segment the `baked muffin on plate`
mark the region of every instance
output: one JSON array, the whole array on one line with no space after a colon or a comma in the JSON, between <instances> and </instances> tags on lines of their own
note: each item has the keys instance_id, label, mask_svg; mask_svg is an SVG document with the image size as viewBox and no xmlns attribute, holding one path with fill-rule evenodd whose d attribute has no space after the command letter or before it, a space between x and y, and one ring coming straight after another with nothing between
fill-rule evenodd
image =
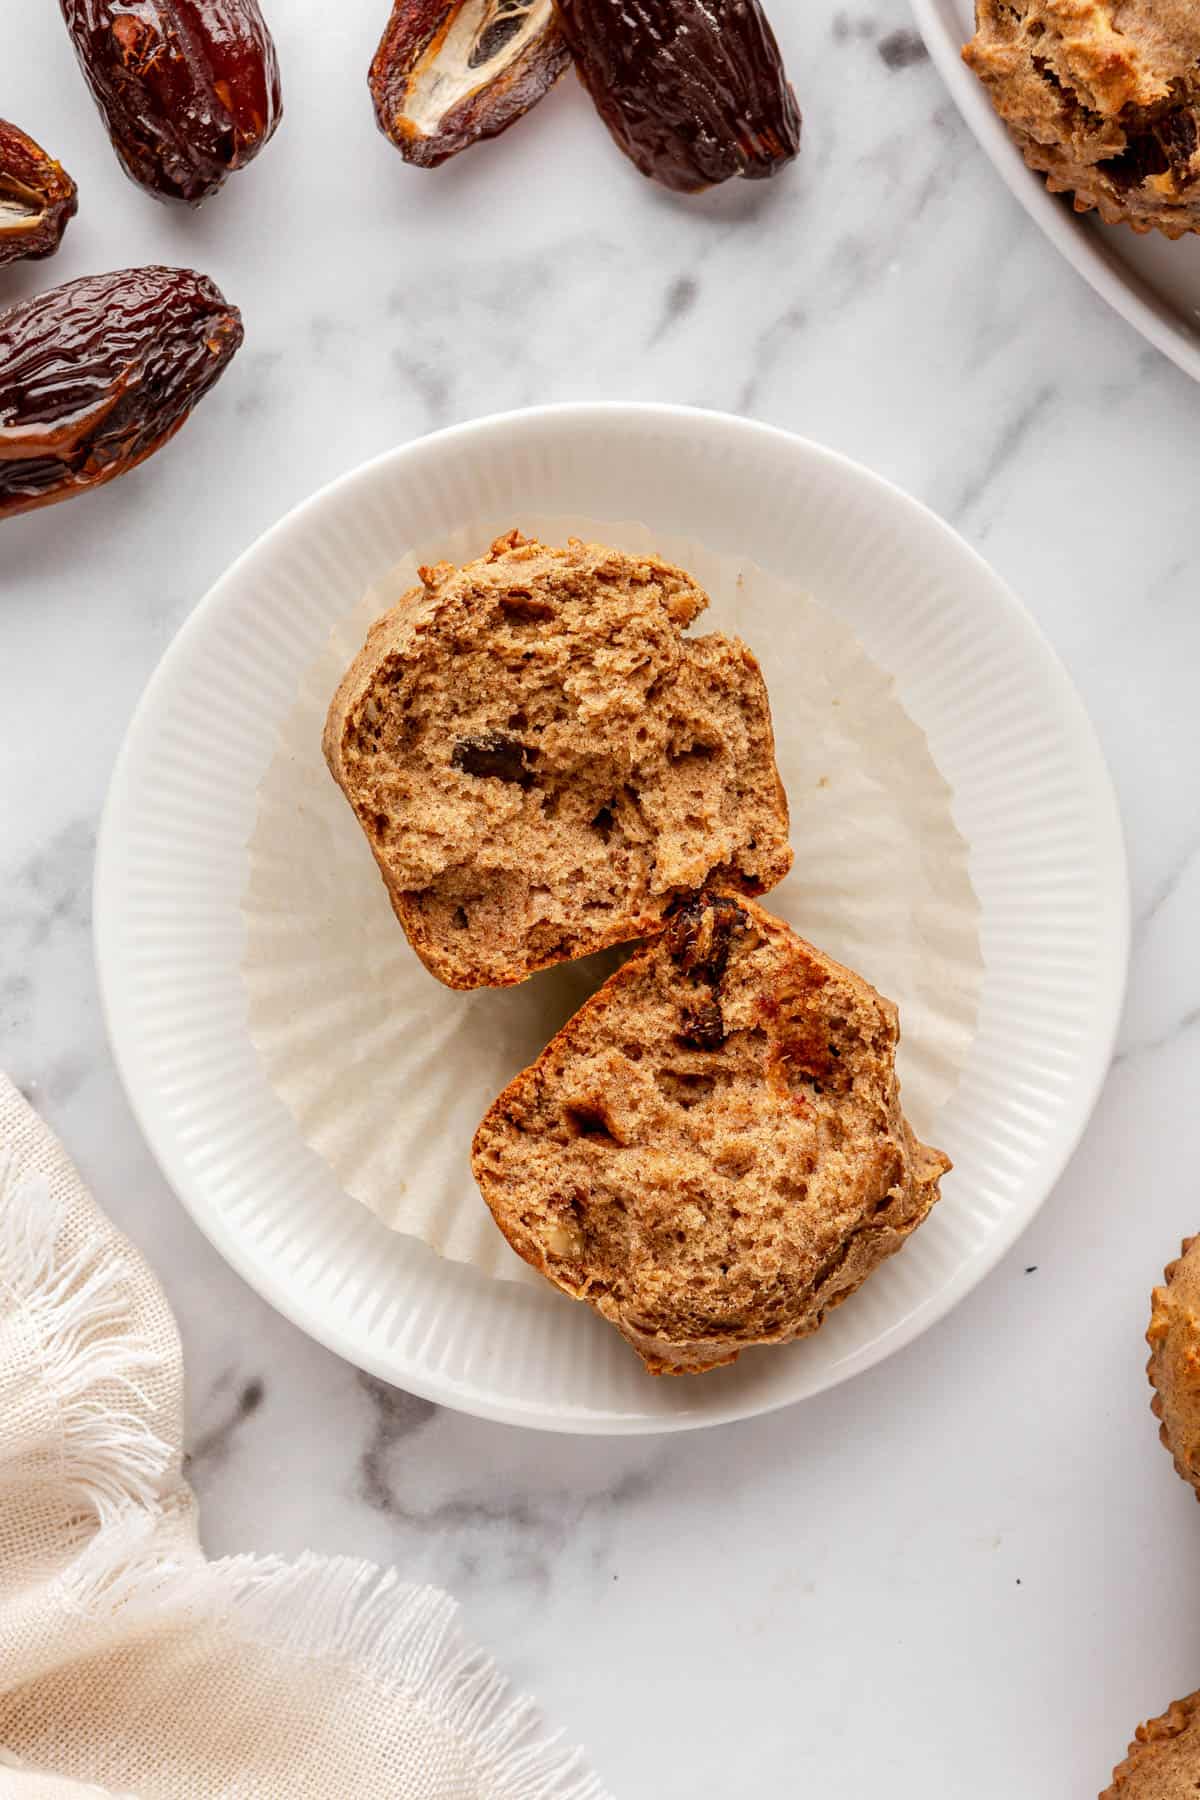
<instances>
[{"instance_id":1,"label":"baked muffin on plate","mask_svg":"<svg viewBox=\"0 0 1200 1800\"><path fill-rule=\"evenodd\" d=\"M1151 1319L1146 1338L1152 1349L1146 1371L1155 1390L1152 1409L1161 1422L1160 1438L1172 1453L1178 1474L1200 1494L1200 1236L1184 1240L1180 1256L1164 1270L1165 1285L1153 1289Z\"/></svg>"},{"instance_id":2,"label":"baked muffin on plate","mask_svg":"<svg viewBox=\"0 0 1200 1800\"><path fill-rule=\"evenodd\" d=\"M976 0L977 32L962 54L984 85L1030 167L1044 174L1051 192L1072 194L1077 211L1097 210L1107 223L1127 222L1141 233L1156 228L1173 239L1200 228L1200 7L1192 0Z\"/></svg>"},{"instance_id":3,"label":"baked muffin on plate","mask_svg":"<svg viewBox=\"0 0 1200 1800\"><path fill-rule=\"evenodd\" d=\"M588 1302L624 1335L653 1374L698 1373L733 1361L747 1345L785 1343L813 1332L927 1216L950 1160L917 1140L902 1112L895 1062L899 1031L896 1009L860 977L801 939L785 923L744 897L710 891L679 904L662 934L637 950L569 1020L533 1065L515 1078L490 1108L473 1141L473 1172L496 1222L518 1254L569 1296Z\"/></svg>"},{"instance_id":4,"label":"baked muffin on plate","mask_svg":"<svg viewBox=\"0 0 1200 1800\"><path fill-rule=\"evenodd\" d=\"M1125 1760L1113 1770L1113 1783L1102 1794L1099 1800L1193 1800L1200 1787L1200 1691L1174 1703L1164 1714L1139 1726Z\"/></svg>"},{"instance_id":5,"label":"baked muffin on plate","mask_svg":"<svg viewBox=\"0 0 1200 1800\"><path fill-rule=\"evenodd\" d=\"M512 531L475 562L422 569L422 583L377 621L331 703L323 739L328 766L354 808L411 944L433 975L454 989L510 985L549 965L658 932L677 896L713 880L744 893L763 893L785 877L791 863L786 800L776 767L769 702L758 663L744 643L721 634L685 635L709 599L687 573L651 555L632 556L598 544L543 545Z\"/></svg>"}]
</instances>

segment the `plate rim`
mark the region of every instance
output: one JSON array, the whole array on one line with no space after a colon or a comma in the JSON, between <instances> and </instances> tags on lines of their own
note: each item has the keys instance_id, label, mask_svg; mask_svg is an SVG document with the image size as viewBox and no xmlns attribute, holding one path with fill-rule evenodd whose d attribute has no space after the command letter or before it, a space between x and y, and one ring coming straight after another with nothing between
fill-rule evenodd
<instances>
[{"instance_id":1,"label":"plate rim","mask_svg":"<svg viewBox=\"0 0 1200 1800\"><path fill-rule=\"evenodd\" d=\"M556 421L624 418L633 426L649 418L702 423L709 428L765 438L835 465L911 514L969 560L998 605L1024 634L1054 684L1057 701L1072 715L1073 736L1087 751L1098 820L1108 843L1106 896L1116 968L1105 1028L1093 1037L1080 1077L1075 1118L1053 1146L1042 1174L989 1240L960 1265L951 1281L821 1382L825 1392L911 1343L950 1312L999 1263L1045 1203L1082 1138L1109 1070L1128 980L1132 916L1128 861L1119 803L1102 744L1066 666L1026 606L971 544L920 500L856 460L803 435L744 416L674 403L607 400L551 403L479 416L387 449L349 469L303 498L241 551L203 595L163 650L129 718L110 776L100 820L92 885L94 954L102 1015L112 1056L126 1099L163 1178L203 1235L242 1280L301 1331L354 1366L426 1399L492 1422L574 1435L611 1436L667 1434L763 1416L813 1395L774 1395L701 1413L532 1416L527 1404L495 1399L409 1361L402 1367L357 1341L303 1292L275 1275L269 1257L256 1258L249 1245L205 1198L205 1181L191 1170L167 1118L140 1087L136 1033L125 1033L116 933L120 908L117 872L120 816L148 717L196 638L236 591L244 569L305 517L384 465L401 466L429 446Z\"/></svg>"},{"instance_id":2,"label":"plate rim","mask_svg":"<svg viewBox=\"0 0 1200 1800\"><path fill-rule=\"evenodd\" d=\"M1040 177L1027 166L979 82L961 59L961 27L951 30L947 19L954 0L909 0L920 34L933 62L970 131L1007 187L1061 255L1111 308L1191 379L1200 381L1200 334L1190 331L1179 313L1153 290L1098 233L1086 214L1074 214L1063 200L1050 194Z\"/></svg>"}]
</instances>

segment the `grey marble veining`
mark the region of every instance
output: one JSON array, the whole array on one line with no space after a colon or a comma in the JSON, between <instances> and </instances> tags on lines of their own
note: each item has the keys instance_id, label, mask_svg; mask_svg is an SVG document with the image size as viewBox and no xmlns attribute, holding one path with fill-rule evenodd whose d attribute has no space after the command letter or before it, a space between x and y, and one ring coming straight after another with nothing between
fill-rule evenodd
<instances>
[{"instance_id":1,"label":"grey marble veining","mask_svg":"<svg viewBox=\"0 0 1200 1800\"><path fill-rule=\"evenodd\" d=\"M360 1492L367 1503L383 1514L397 1514L403 1510L392 1479L391 1465L394 1452L436 1416L438 1409L433 1403L398 1389L360 1370L359 1383L370 1399L376 1414L373 1430L359 1457L358 1472Z\"/></svg>"},{"instance_id":2,"label":"grey marble veining","mask_svg":"<svg viewBox=\"0 0 1200 1800\"><path fill-rule=\"evenodd\" d=\"M681 200L652 189L621 162L571 79L507 137L433 174L407 170L375 131L364 83L381 9L364 1L270 0L288 108L276 142L196 216L153 205L121 177L84 93L54 6L0 10L1 108L45 141L80 180L81 210L55 263L0 271L0 303L89 270L151 260L195 263L244 308L246 347L178 440L142 470L92 497L0 526L0 1059L63 1134L104 1204L160 1271L181 1324L188 1371L190 1464L209 1550L339 1551L370 1556L453 1589L475 1630L591 1751L619 1795L704 1800L762 1792L995 1799L1097 1792L1136 1721L1200 1682L1194 1615L1200 1559L1195 1507L1157 1446L1142 1369L1149 1287L1184 1233L1199 1226L1200 766L1193 673L1200 663L1195 496L1200 475L1200 391L1131 333L1057 257L978 152L918 42L904 4L773 6L806 117L802 162L778 182ZM1137 918L1130 995L1117 1058L1085 1139L1039 1218L991 1277L937 1329L857 1382L779 1416L682 1440L549 1439L479 1423L379 1386L304 1338L240 1283L193 1227L154 1168L118 1085L106 1045L90 955L90 873L100 807L125 723L162 651L210 583L281 512L358 461L437 426L506 407L587 397L660 399L743 411L856 455L951 519L1024 599L1078 682L1109 758L1125 811Z\"/></svg>"},{"instance_id":3,"label":"grey marble veining","mask_svg":"<svg viewBox=\"0 0 1200 1800\"><path fill-rule=\"evenodd\" d=\"M224 1462L230 1454L235 1436L239 1429L257 1413L266 1395L266 1382L259 1377L235 1381L233 1370L226 1369L217 1378L204 1400L198 1406L194 1400L189 1413L186 1467L189 1479L199 1482L207 1469Z\"/></svg>"}]
</instances>

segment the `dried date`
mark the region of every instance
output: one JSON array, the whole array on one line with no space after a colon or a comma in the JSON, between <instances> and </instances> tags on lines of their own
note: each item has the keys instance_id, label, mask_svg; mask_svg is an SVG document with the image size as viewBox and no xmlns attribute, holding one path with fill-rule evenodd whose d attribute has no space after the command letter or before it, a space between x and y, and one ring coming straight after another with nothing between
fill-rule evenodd
<instances>
[{"instance_id":1,"label":"dried date","mask_svg":"<svg viewBox=\"0 0 1200 1800\"><path fill-rule=\"evenodd\" d=\"M369 84L379 127L410 163L432 168L475 142L502 133L542 98L571 60L551 0L396 0L369 70Z\"/></svg>"},{"instance_id":2,"label":"dried date","mask_svg":"<svg viewBox=\"0 0 1200 1800\"><path fill-rule=\"evenodd\" d=\"M645 175L676 191L696 191L737 176L755 179L771 176L798 154L802 122L793 90L786 78L777 42L758 0L557 0L558 13L581 78L615 141Z\"/></svg>"},{"instance_id":3,"label":"dried date","mask_svg":"<svg viewBox=\"0 0 1200 1800\"><path fill-rule=\"evenodd\" d=\"M148 458L181 427L198 399L214 384L243 340L240 316L206 277L189 270L149 266L75 280L0 313L0 518L54 503L111 480Z\"/></svg>"},{"instance_id":4,"label":"dried date","mask_svg":"<svg viewBox=\"0 0 1200 1800\"><path fill-rule=\"evenodd\" d=\"M727 1036L722 1005L722 987L735 939L744 938L749 926L748 914L734 900L722 895L698 893L679 902L669 916L666 929L666 946L679 971L694 985L704 984L710 992L680 1006L678 1041L685 1048L714 1051L721 1048Z\"/></svg>"},{"instance_id":5,"label":"dried date","mask_svg":"<svg viewBox=\"0 0 1200 1800\"><path fill-rule=\"evenodd\" d=\"M77 210L76 185L66 171L18 127L0 118L0 265L22 258L38 259L50 256L57 250L67 223Z\"/></svg>"},{"instance_id":6,"label":"dried date","mask_svg":"<svg viewBox=\"0 0 1200 1800\"><path fill-rule=\"evenodd\" d=\"M667 948L680 971L694 981L702 981L717 993L724 978L734 939L746 931L750 921L744 909L727 896L701 893L689 897L678 904L669 917L666 933Z\"/></svg>"},{"instance_id":7,"label":"dried date","mask_svg":"<svg viewBox=\"0 0 1200 1800\"><path fill-rule=\"evenodd\" d=\"M1155 116L1143 108L1130 108L1122 118L1127 148L1118 156L1101 162L1096 166L1122 192L1166 175L1176 193L1193 180L1192 165L1200 139L1195 113L1189 105L1173 106Z\"/></svg>"},{"instance_id":8,"label":"dried date","mask_svg":"<svg viewBox=\"0 0 1200 1800\"><path fill-rule=\"evenodd\" d=\"M275 47L256 0L84 0L59 0L79 62L126 174L157 197L197 204L220 188L228 174L251 160L274 133L283 109Z\"/></svg>"},{"instance_id":9,"label":"dried date","mask_svg":"<svg viewBox=\"0 0 1200 1800\"><path fill-rule=\"evenodd\" d=\"M477 778L494 778L526 789L534 785L535 777L528 765L533 754L526 745L504 733L492 731L458 741L452 750L451 763L454 769Z\"/></svg>"},{"instance_id":10,"label":"dried date","mask_svg":"<svg viewBox=\"0 0 1200 1800\"><path fill-rule=\"evenodd\" d=\"M702 1050L714 1050L722 1048L726 1038L722 1007L719 999L712 997L692 1007L684 1007L681 1011L681 1021L680 1040L684 1047Z\"/></svg>"}]
</instances>

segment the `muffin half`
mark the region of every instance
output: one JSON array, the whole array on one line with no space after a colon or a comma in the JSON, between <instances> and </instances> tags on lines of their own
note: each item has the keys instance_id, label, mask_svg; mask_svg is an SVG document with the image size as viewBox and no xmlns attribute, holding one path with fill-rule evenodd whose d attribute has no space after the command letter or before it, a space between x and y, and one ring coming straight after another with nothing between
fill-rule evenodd
<instances>
[{"instance_id":1,"label":"muffin half","mask_svg":"<svg viewBox=\"0 0 1200 1800\"><path fill-rule=\"evenodd\" d=\"M748 1344L781 1344L813 1332L923 1220L936 1200L949 1159L917 1141L902 1113L894 1062L899 1034L896 1010L861 978L810 945L751 900L711 891L680 904L663 934L635 952L495 1101L474 1137L473 1170L492 1215L516 1251L565 1293L588 1302L626 1337L652 1374L701 1372L734 1360Z\"/></svg>"},{"instance_id":2,"label":"muffin half","mask_svg":"<svg viewBox=\"0 0 1200 1800\"><path fill-rule=\"evenodd\" d=\"M432 973L452 988L509 985L548 965L658 932L677 897L711 880L744 893L761 894L783 878L791 864L786 801L776 768L770 710L758 663L743 643L720 635L684 635L709 599L685 572L651 556L632 556L597 544L548 547L512 532L477 561L460 568L439 564L375 626L332 700L323 737L327 764L355 810L409 940Z\"/></svg>"}]
</instances>

